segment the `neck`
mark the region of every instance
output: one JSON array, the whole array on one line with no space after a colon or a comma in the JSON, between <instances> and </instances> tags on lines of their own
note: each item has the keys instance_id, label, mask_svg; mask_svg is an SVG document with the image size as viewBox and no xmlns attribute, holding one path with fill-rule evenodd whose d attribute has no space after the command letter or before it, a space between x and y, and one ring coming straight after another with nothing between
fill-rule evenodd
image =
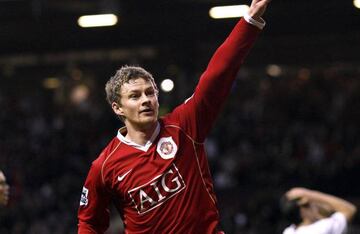
<instances>
[{"instance_id":1,"label":"neck","mask_svg":"<svg viewBox=\"0 0 360 234\"><path fill-rule=\"evenodd\" d=\"M132 125L126 126L127 130L127 135L126 133L125 138L140 145L144 146L149 141L155 130L157 126L157 122L145 128L134 128Z\"/></svg>"},{"instance_id":2,"label":"neck","mask_svg":"<svg viewBox=\"0 0 360 234\"><path fill-rule=\"evenodd\" d=\"M298 226L297 224L297 227L306 226L312 224L313 222L307 219L303 220Z\"/></svg>"},{"instance_id":3,"label":"neck","mask_svg":"<svg viewBox=\"0 0 360 234\"><path fill-rule=\"evenodd\" d=\"M317 213L313 211L309 208L301 208L301 213L302 221L300 225L298 226L304 226L309 225L319 220L319 219L316 214Z\"/></svg>"}]
</instances>

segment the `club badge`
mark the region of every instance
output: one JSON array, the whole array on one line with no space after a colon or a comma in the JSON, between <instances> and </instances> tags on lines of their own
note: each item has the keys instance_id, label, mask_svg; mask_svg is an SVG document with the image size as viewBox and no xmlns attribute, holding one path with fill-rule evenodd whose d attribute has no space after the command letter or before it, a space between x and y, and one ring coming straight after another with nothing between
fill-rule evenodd
<instances>
[{"instance_id":1,"label":"club badge","mask_svg":"<svg viewBox=\"0 0 360 234\"><path fill-rule=\"evenodd\" d=\"M172 137L164 137L160 139L157 145L157 151L162 158L165 159L169 159L174 158L175 155L177 151L177 146L173 140Z\"/></svg>"}]
</instances>

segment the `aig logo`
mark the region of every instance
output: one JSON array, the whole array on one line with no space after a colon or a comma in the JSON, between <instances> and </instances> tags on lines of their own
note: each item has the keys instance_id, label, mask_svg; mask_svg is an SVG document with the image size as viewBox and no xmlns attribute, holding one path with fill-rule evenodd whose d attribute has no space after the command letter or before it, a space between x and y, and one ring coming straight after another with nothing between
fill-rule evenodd
<instances>
[{"instance_id":1,"label":"aig logo","mask_svg":"<svg viewBox=\"0 0 360 234\"><path fill-rule=\"evenodd\" d=\"M181 191L186 187L185 183L176 166L172 164L171 168L163 174L157 176L147 183L143 185L128 191L128 193L134 204L139 214L143 214L161 205L166 201Z\"/></svg>"}]
</instances>

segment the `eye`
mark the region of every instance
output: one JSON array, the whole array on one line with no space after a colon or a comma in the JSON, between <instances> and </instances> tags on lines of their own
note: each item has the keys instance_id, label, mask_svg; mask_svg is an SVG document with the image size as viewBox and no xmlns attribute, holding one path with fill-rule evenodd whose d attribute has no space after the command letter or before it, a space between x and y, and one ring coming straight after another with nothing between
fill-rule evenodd
<instances>
[{"instance_id":1,"label":"eye","mask_svg":"<svg viewBox=\"0 0 360 234\"><path fill-rule=\"evenodd\" d=\"M129 97L131 99L137 99L139 96L140 95L134 94L130 94Z\"/></svg>"},{"instance_id":2,"label":"eye","mask_svg":"<svg viewBox=\"0 0 360 234\"><path fill-rule=\"evenodd\" d=\"M150 96L154 96L155 94L155 90L154 89L150 89L146 91L146 95Z\"/></svg>"}]
</instances>

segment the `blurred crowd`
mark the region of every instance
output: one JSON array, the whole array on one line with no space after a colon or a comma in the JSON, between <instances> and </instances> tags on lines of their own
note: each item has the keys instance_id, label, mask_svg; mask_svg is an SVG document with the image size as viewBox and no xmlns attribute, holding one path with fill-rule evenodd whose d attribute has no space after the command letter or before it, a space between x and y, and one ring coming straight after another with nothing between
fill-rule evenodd
<instances>
[{"instance_id":1,"label":"blurred crowd","mask_svg":"<svg viewBox=\"0 0 360 234\"><path fill-rule=\"evenodd\" d=\"M215 182L219 190L226 189L222 196L225 214L230 215L231 223L235 226L230 226L229 233L280 233L286 222L278 209L278 200L285 189L294 186L304 186L330 192L349 199L359 205L360 189L358 185L360 156L360 86L359 71L336 65L327 67L310 69L299 68L279 76L260 76L257 80L250 76L239 77L235 89L224 114L220 119L212 140L212 148L216 149L213 159ZM358 225L360 220L356 217L349 233L359 233ZM227 196L234 190L245 197L234 198ZM232 207L234 199L237 199L239 207ZM228 213L233 209L232 216Z\"/></svg>"},{"instance_id":2,"label":"blurred crowd","mask_svg":"<svg viewBox=\"0 0 360 234\"><path fill-rule=\"evenodd\" d=\"M283 68L282 72L275 75L267 73L265 68L245 67L239 74L230 97L206 143L210 163L219 201L223 227L226 233L261 234L280 233L287 224L278 207L279 199L284 192L294 186L303 186L331 193L345 198L360 205L360 189L358 185L360 156L360 71L347 66L329 65L322 67L297 68L293 67ZM0 210L0 233L22 234L77 233L77 212L82 186L90 164L97 156L110 139L114 137L121 123L112 113L105 100L104 86L106 81L115 71L115 66L99 65L103 68L95 70L91 67L79 67L57 77L60 85L44 88L39 70L23 69L10 74L3 74L0 81L0 169L4 172L11 187L9 204ZM187 70L180 66L169 68L167 76L174 77L175 87L172 93L160 93L161 112L165 113L190 96L201 70ZM350 233L359 233L360 219L356 216L350 228ZM120 217L115 213L111 226L118 226ZM156 68L154 74L156 80L162 71ZM145 67L151 71L153 67Z\"/></svg>"}]
</instances>

